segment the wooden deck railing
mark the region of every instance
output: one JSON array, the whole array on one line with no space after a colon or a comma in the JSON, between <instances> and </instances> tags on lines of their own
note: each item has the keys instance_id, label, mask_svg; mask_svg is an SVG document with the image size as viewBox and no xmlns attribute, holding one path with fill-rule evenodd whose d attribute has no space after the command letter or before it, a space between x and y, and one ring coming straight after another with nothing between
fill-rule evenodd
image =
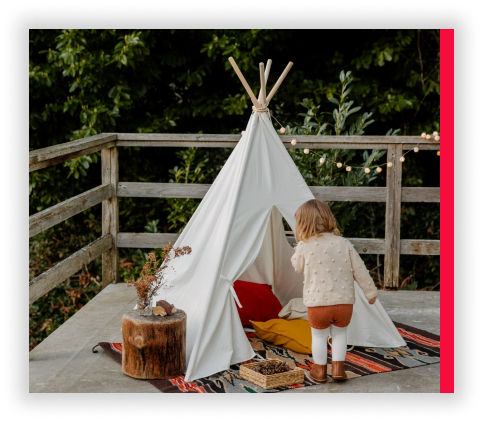
<instances>
[{"instance_id":1,"label":"wooden deck railing","mask_svg":"<svg viewBox=\"0 0 483 422\"><path fill-rule=\"evenodd\" d=\"M32 303L90 262L102 255L102 287L118 281L119 256L118 248L158 248L170 241L174 243L179 234L159 233L119 233L119 218L118 197L180 198L203 198L210 186L205 184L187 184L119 182L118 157L118 148L130 146L145 147L235 147L240 139L238 135L142 134L102 134L29 152L29 171L34 171L81 156L101 151L102 167L102 181L101 185L31 216L29 220L29 237L33 236L91 207L102 202L102 236L39 276L29 282L29 303ZM384 254L384 286L388 289L398 288L400 254L425 255L439 255L439 240L418 240L400 239L401 202L440 202L440 188L401 188L402 164L399 159L404 150L412 149L419 143L419 150L439 150L439 142L408 136L297 136L297 148L328 149L387 149L387 161L393 162L393 167L387 169L387 187L310 187L315 197L328 201L386 202L385 239L362 238L350 240L360 254ZM294 148L290 142L293 136L280 136L286 148ZM287 237L290 242L294 237Z\"/></svg>"}]
</instances>

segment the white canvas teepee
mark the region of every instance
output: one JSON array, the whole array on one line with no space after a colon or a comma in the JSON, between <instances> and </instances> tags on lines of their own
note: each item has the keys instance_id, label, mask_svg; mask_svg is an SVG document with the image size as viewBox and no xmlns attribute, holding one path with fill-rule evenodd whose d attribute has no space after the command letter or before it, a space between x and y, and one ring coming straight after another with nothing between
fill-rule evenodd
<instances>
[{"instance_id":1,"label":"white canvas teepee","mask_svg":"<svg viewBox=\"0 0 483 422\"><path fill-rule=\"evenodd\" d=\"M231 364L242 362L253 357L254 353L242 327L235 302L233 283L238 279L271 285L275 294L284 306L292 298L302 297L302 277L293 270L290 260L293 252L285 237L282 220L282 215L291 227L295 227L294 214L298 207L314 197L308 187L273 127L266 106L290 68L291 63L265 100L265 85L270 64L265 68L260 67L262 86L259 99L254 96L233 60L229 58L256 106L241 139L177 241L175 246L191 246L192 254L173 261L175 272L169 279L172 288L169 292L168 300L187 313L187 353L188 365L185 380L191 381L229 368ZM355 330L349 330L349 343L370 346L397 346L405 344L380 304L370 308L356 283L356 289L359 293L354 310Z\"/></svg>"}]
</instances>

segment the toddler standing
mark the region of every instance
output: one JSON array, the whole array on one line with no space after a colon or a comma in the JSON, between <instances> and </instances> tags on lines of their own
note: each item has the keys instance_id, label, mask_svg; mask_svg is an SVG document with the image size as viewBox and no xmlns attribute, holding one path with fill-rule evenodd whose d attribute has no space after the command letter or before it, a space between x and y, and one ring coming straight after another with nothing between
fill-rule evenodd
<instances>
[{"instance_id":1,"label":"toddler standing","mask_svg":"<svg viewBox=\"0 0 483 422\"><path fill-rule=\"evenodd\" d=\"M355 301L354 280L358 283L370 304L374 304L377 298L377 290L373 281L361 258L349 241L341 236L334 216L326 203L314 199L306 202L296 212L295 236L298 242L292 260L292 264L296 272L304 275L303 301L308 308L308 317L312 334L312 353L314 364L310 372L310 377L319 382L327 382L327 339L330 333L332 340L332 379L343 380L348 378L344 367L347 344L347 328L351 319Z\"/></svg>"}]
</instances>

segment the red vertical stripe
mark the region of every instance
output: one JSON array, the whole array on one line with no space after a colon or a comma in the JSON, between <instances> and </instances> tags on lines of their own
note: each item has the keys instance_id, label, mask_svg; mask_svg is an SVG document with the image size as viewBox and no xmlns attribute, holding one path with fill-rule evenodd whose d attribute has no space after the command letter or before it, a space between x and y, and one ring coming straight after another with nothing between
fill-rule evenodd
<instances>
[{"instance_id":1,"label":"red vertical stripe","mask_svg":"<svg viewBox=\"0 0 483 422\"><path fill-rule=\"evenodd\" d=\"M441 29L440 48L441 82L440 114L441 128L441 170L440 175L441 197L441 236L440 241L441 249L440 253L441 271L440 279L441 301L440 321L441 335L441 346L440 393L454 393L454 29Z\"/></svg>"}]
</instances>

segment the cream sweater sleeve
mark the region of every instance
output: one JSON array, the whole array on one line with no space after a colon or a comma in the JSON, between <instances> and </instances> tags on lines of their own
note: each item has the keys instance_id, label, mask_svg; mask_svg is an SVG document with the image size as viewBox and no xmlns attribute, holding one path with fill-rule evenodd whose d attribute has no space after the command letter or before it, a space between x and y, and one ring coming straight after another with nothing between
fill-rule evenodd
<instances>
[{"instance_id":1,"label":"cream sweater sleeve","mask_svg":"<svg viewBox=\"0 0 483 422\"><path fill-rule=\"evenodd\" d=\"M356 281L362 289L367 300L370 300L377 297L377 289L371 276L359 254L355 250L352 244L350 244L350 251L349 253L351 261L353 272L353 276Z\"/></svg>"},{"instance_id":2,"label":"cream sweater sleeve","mask_svg":"<svg viewBox=\"0 0 483 422\"><path fill-rule=\"evenodd\" d=\"M292 264L294 268L297 273L302 274L304 273L305 260L303 250L303 242L299 242L295 248L295 250L294 254L291 259Z\"/></svg>"}]
</instances>

